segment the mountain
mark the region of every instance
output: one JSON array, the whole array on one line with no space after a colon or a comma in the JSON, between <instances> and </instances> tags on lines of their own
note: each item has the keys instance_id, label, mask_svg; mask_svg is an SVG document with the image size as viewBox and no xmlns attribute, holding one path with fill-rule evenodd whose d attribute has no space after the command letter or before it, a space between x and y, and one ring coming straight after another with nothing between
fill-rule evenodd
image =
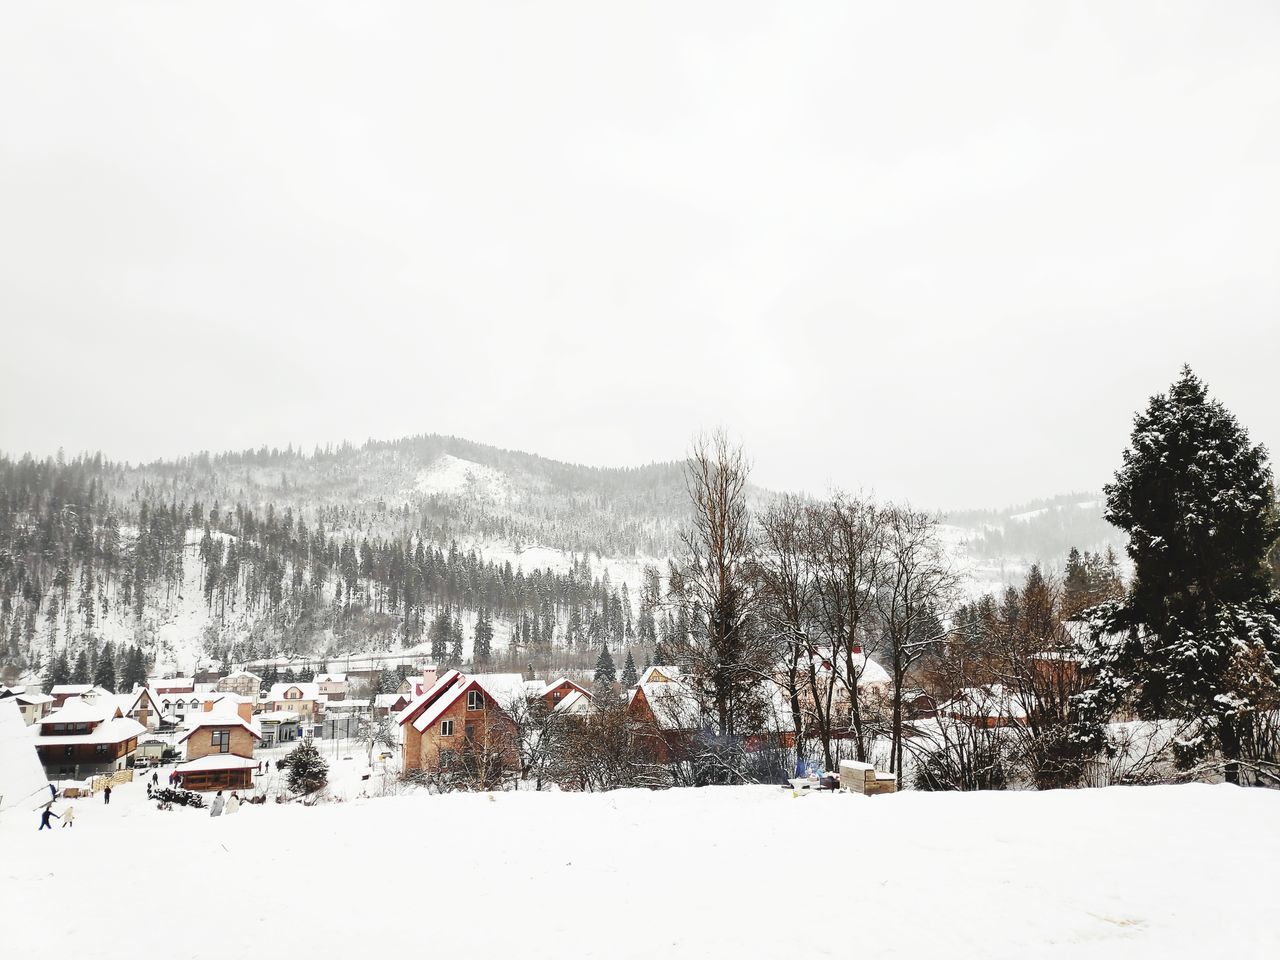
<instances>
[{"instance_id":1,"label":"mountain","mask_svg":"<svg viewBox=\"0 0 1280 960\"><path fill-rule=\"evenodd\" d=\"M409 648L447 664L486 658L493 666L563 668L588 665L600 643L635 648L638 662L673 625L669 616L647 604L645 596L676 549L688 508L681 463L669 462L624 469L579 466L443 435L301 450L268 448L131 465L93 456L67 460L0 457L0 664L46 672L66 656L65 672L95 672L108 642L114 659L135 645L161 668L186 672L209 660L242 662L281 655L314 658ZM1058 497L1006 511L953 512L945 519L944 540L975 593L1019 580L1032 561L1059 568L1070 546L1097 550L1114 543L1115 532L1101 520L1098 495ZM761 504L773 494L752 490Z\"/></svg>"}]
</instances>

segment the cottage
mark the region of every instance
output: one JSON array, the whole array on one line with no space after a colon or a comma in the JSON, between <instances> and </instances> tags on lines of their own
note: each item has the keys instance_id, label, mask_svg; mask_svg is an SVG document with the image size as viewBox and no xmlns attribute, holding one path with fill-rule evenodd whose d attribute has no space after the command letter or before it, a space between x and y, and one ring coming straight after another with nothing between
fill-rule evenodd
<instances>
[{"instance_id":1,"label":"cottage","mask_svg":"<svg viewBox=\"0 0 1280 960\"><path fill-rule=\"evenodd\" d=\"M703 725L701 706L691 689L683 682L678 668L666 665L660 666L655 665L645 669L636 687L629 692L627 710L629 716L638 728L638 744L654 763L667 763L683 752L691 739Z\"/></svg>"},{"instance_id":2,"label":"cottage","mask_svg":"<svg viewBox=\"0 0 1280 960\"><path fill-rule=\"evenodd\" d=\"M219 679L214 687L217 692L232 693L250 700L257 700L261 692L262 679L257 675L246 670L239 670Z\"/></svg>"},{"instance_id":3,"label":"cottage","mask_svg":"<svg viewBox=\"0 0 1280 960\"><path fill-rule=\"evenodd\" d=\"M33 724L48 714L53 708L53 696L28 690L24 685L15 687L0 687L0 700L13 700L25 725Z\"/></svg>"},{"instance_id":4,"label":"cottage","mask_svg":"<svg viewBox=\"0 0 1280 960\"><path fill-rule=\"evenodd\" d=\"M126 717L114 701L91 702L81 698L74 698L36 723L38 731L34 744L46 771L51 777L80 779L94 775L108 774L125 768L136 749L138 738L147 729L135 720Z\"/></svg>"},{"instance_id":5,"label":"cottage","mask_svg":"<svg viewBox=\"0 0 1280 960\"><path fill-rule=\"evenodd\" d=\"M562 677L546 683L538 695L553 709L557 707L561 701L572 694L576 693L580 696L573 699L578 700L583 695L590 701L591 693L584 687L566 677Z\"/></svg>"},{"instance_id":6,"label":"cottage","mask_svg":"<svg viewBox=\"0 0 1280 960\"><path fill-rule=\"evenodd\" d=\"M123 715L137 721L150 731L154 731L159 727L162 711L149 690L144 687L140 687L131 694L114 694L92 693L84 695L84 699L92 702L113 703L118 707Z\"/></svg>"},{"instance_id":7,"label":"cottage","mask_svg":"<svg viewBox=\"0 0 1280 960\"><path fill-rule=\"evenodd\" d=\"M262 739L261 731L252 717L250 703L227 693L219 703L210 703L209 708L188 718L186 729L177 741L185 746L186 761L176 769L183 787L194 790L246 790L252 788L252 774L258 763L253 758L255 744Z\"/></svg>"},{"instance_id":8,"label":"cottage","mask_svg":"<svg viewBox=\"0 0 1280 960\"><path fill-rule=\"evenodd\" d=\"M52 698L52 709L56 710L62 708L68 700L94 693L103 694L109 694L110 692L101 687L90 684L59 684L52 687L50 691Z\"/></svg>"},{"instance_id":9,"label":"cottage","mask_svg":"<svg viewBox=\"0 0 1280 960\"><path fill-rule=\"evenodd\" d=\"M513 703L526 695L524 677L520 674L493 674L468 676L450 669L431 688L415 699L396 718L402 730L405 774L419 769L431 773L449 772L461 766L482 771L486 779L493 769L511 769L518 765L515 723L508 711Z\"/></svg>"},{"instance_id":10,"label":"cottage","mask_svg":"<svg viewBox=\"0 0 1280 960\"><path fill-rule=\"evenodd\" d=\"M319 695L331 702L340 701L346 698L349 688L348 679L346 673L321 673L316 675L314 681L318 689Z\"/></svg>"},{"instance_id":11,"label":"cottage","mask_svg":"<svg viewBox=\"0 0 1280 960\"><path fill-rule=\"evenodd\" d=\"M262 704L264 712L279 711L286 710L297 714L301 723L308 725L316 723L324 708L324 702L321 696L318 684L298 682L293 683L283 682L273 684Z\"/></svg>"}]
</instances>

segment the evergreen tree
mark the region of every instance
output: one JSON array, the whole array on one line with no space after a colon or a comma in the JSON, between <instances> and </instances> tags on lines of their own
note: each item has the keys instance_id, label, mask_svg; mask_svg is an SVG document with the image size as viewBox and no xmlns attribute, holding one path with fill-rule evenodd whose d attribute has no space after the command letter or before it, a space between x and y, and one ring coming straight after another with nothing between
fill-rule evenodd
<instances>
[{"instance_id":1,"label":"evergreen tree","mask_svg":"<svg viewBox=\"0 0 1280 960\"><path fill-rule=\"evenodd\" d=\"M125 659L125 666L122 676L121 689L126 692L131 692L138 687L146 685L146 665L141 651L136 645L128 648Z\"/></svg>"},{"instance_id":2,"label":"evergreen tree","mask_svg":"<svg viewBox=\"0 0 1280 960\"><path fill-rule=\"evenodd\" d=\"M594 677L595 695L600 699L606 701L612 700L614 694L613 685L616 681L616 668L606 643L602 648L597 660Z\"/></svg>"},{"instance_id":3,"label":"evergreen tree","mask_svg":"<svg viewBox=\"0 0 1280 960\"><path fill-rule=\"evenodd\" d=\"M478 667L488 663L491 658L493 631L492 622L487 607L481 607L478 614L475 630L473 653L473 660Z\"/></svg>"},{"instance_id":4,"label":"evergreen tree","mask_svg":"<svg viewBox=\"0 0 1280 960\"><path fill-rule=\"evenodd\" d=\"M1114 482L1106 487L1108 521L1127 532L1136 573L1125 598L1093 609L1097 682L1088 700L1101 714L1129 695L1143 715L1196 721L1200 733L1183 759L1194 760L1215 743L1224 757L1227 780L1238 783L1242 748L1250 739L1260 713L1280 707L1280 599L1273 593L1266 559L1280 532L1276 519L1273 482L1263 447L1251 444L1247 432L1220 403L1209 399L1206 388L1187 367L1177 382L1136 417L1132 438Z\"/></svg>"},{"instance_id":5,"label":"evergreen tree","mask_svg":"<svg viewBox=\"0 0 1280 960\"><path fill-rule=\"evenodd\" d=\"M327 782L328 765L311 740L302 740L285 758L287 771L287 780L289 788L294 793L309 794L323 787Z\"/></svg>"},{"instance_id":6,"label":"evergreen tree","mask_svg":"<svg viewBox=\"0 0 1280 960\"><path fill-rule=\"evenodd\" d=\"M116 684L116 677L114 651L111 643L108 642L98 656L93 677L93 683L111 692L115 692Z\"/></svg>"},{"instance_id":7,"label":"evergreen tree","mask_svg":"<svg viewBox=\"0 0 1280 960\"><path fill-rule=\"evenodd\" d=\"M56 655L50 658L44 680L46 693L51 691L54 686L70 683L71 673L65 651L59 651Z\"/></svg>"},{"instance_id":8,"label":"evergreen tree","mask_svg":"<svg viewBox=\"0 0 1280 960\"><path fill-rule=\"evenodd\" d=\"M634 687L638 683L638 678L635 661L630 650L628 650L624 663L624 667L621 677L622 686L627 689Z\"/></svg>"},{"instance_id":9,"label":"evergreen tree","mask_svg":"<svg viewBox=\"0 0 1280 960\"><path fill-rule=\"evenodd\" d=\"M71 674L70 682L74 684L90 684L92 676L88 656L86 651L82 649L77 656Z\"/></svg>"}]
</instances>

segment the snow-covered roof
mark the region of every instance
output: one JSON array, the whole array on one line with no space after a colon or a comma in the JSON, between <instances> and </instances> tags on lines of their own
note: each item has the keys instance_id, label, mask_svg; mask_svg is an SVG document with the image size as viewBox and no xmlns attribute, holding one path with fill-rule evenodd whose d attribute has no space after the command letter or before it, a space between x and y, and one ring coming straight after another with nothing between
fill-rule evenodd
<instances>
[{"instance_id":1,"label":"snow-covered roof","mask_svg":"<svg viewBox=\"0 0 1280 960\"><path fill-rule=\"evenodd\" d=\"M242 679L248 678L261 682L261 677L249 671L241 669L229 674L221 679L225 680Z\"/></svg>"},{"instance_id":2,"label":"snow-covered roof","mask_svg":"<svg viewBox=\"0 0 1280 960\"><path fill-rule=\"evenodd\" d=\"M54 698L50 695L39 693L23 693L14 694L12 698L19 703L30 705L37 705L52 702Z\"/></svg>"},{"instance_id":3,"label":"snow-covered roof","mask_svg":"<svg viewBox=\"0 0 1280 960\"><path fill-rule=\"evenodd\" d=\"M642 685L650 683L669 682L677 681L681 675L681 670L673 665L659 665L655 664L646 668L640 676L638 683Z\"/></svg>"},{"instance_id":4,"label":"snow-covered roof","mask_svg":"<svg viewBox=\"0 0 1280 960\"><path fill-rule=\"evenodd\" d=\"M34 742L37 746L74 745L89 745L118 743L147 733L145 726L130 718L116 717L101 722L87 733L71 734L40 735L34 738Z\"/></svg>"},{"instance_id":5,"label":"snow-covered roof","mask_svg":"<svg viewBox=\"0 0 1280 960\"><path fill-rule=\"evenodd\" d=\"M591 696L580 689L574 689L557 702L554 708L554 712L576 715L584 715L591 712L594 708Z\"/></svg>"},{"instance_id":6,"label":"snow-covered roof","mask_svg":"<svg viewBox=\"0 0 1280 960\"><path fill-rule=\"evenodd\" d=\"M310 700L318 700L321 696L318 684L314 682L281 682L272 685L265 699L273 701L281 701L289 699ZM300 691L301 696L297 698L289 698L285 696L287 692L295 688Z\"/></svg>"},{"instance_id":7,"label":"snow-covered roof","mask_svg":"<svg viewBox=\"0 0 1280 960\"><path fill-rule=\"evenodd\" d=\"M396 693L388 693L384 694L376 694L374 700L375 707L382 709L390 709L398 701L404 697L404 694Z\"/></svg>"},{"instance_id":8,"label":"snow-covered roof","mask_svg":"<svg viewBox=\"0 0 1280 960\"><path fill-rule=\"evenodd\" d=\"M430 702L433 698L441 695L463 676L458 670L448 670L432 686L415 697L400 712L396 718L397 724L403 725L425 704Z\"/></svg>"},{"instance_id":9,"label":"snow-covered roof","mask_svg":"<svg viewBox=\"0 0 1280 960\"><path fill-rule=\"evenodd\" d=\"M0 812L19 805L27 805L31 798L43 794L42 799L48 800L47 779L33 744L33 740L16 704L10 699L0 700Z\"/></svg>"},{"instance_id":10,"label":"snow-covered roof","mask_svg":"<svg viewBox=\"0 0 1280 960\"><path fill-rule=\"evenodd\" d=\"M256 768L260 762L254 759L241 757L233 754L213 754L185 762L177 766L178 773L207 772Z\"/></svg>"},{"instance_id":11,"label":"snow-covered roof","mask_svg":"<svg viewBox=\"0 0 1280 960\"><path fill-rule=\"evenodd\" d=\"M684 683L673 680L642 683L636 688L643 693L644 697L654 715L655 722L659 728L671 730L686 730L699 728L701 721L701 706L691 690Z\"/></svg>"},{"instance_id":12,"label":"snow-covered roof","mask_svg":"<svg viewBox=\"0 0 1280 960\"><path fill-rule=\"evenodd\" d=\"M537 695L544 695L563 685L567 684L579 691L590 694L588 690L581 684L566 677L562 676L551 681L545 683Z\"/></svg>"},{"instance_id":13,"label":"snow-covered roof","mask_svg":"<svg viewBox=\"0 0 1280 960\"><path fill-rule=\"evenodd\" d=\"M94 684L60 684L52 686L50 693L54 696L79 696L94 690Z\"/></svg>"},{"instance_id":14,"label":"snow-covered roof","mask_svg":"<svg viewBox=\"0 0 1280 960\"><path fill-rule=\"evenodd\" d=\"M248 731L257 739L261 739L261 731L259 725L255 722L247 722L237 713L232 710L213 709L199 712L188 717L185 724L186 729L177 739L177 743L183 743L196 731L203 728L218 727L240 727Z\"/></svg>"},{"instance_id":15,"label":"snow-covered roof","mask_svg":"<svg viewBox=\"0 0 1280 960\"><path fill-rule=\"evenodd\" d=\"M467 679L477 681L487 694L501 707L505 708L529 695L523 673L495 673L493 674L478 674L468 675Z\"/></svg>"},{"instance_id":16,"label":"snow-covered roof","mask_svg":"<svg viewBox=\"0 0 1280 960\"><path fill-rule=\"evenodd\" d=\"M314 679L316 683L347 683L347 674L343 673L322 673L316 675Z\"/></svg>"},{"instance_id":17,"label":"snow-covered roof","mask_svg":"<svg viewBox=\"0 0 1280 960\"><path fill-rule=\"evenodd\" d=\"M434 700L425 695L422 699L430 704L413 722L414 728L420 732L427 730L454 703L466 692L478 686L497 707L505 709L525 695L525 681L522 674L480 674L468 676L454 671L449 672L455 675L446 687L436 695ZM401 716L412 712L408 706Z\"/></svg>"},{"instance_id":18,"label":"snow-covered roof","mask_svg":"<svg viewBox=\"0 0 1280 960\"><path fill-rule=\"evenodd\" d=\"M79 696L67 700L62 707L41 718L36 725L43 727L63 723L90 723L101 722L116 716L122 712L112 698L97 698L90 700Z\"/></svg>"}]
</instances>

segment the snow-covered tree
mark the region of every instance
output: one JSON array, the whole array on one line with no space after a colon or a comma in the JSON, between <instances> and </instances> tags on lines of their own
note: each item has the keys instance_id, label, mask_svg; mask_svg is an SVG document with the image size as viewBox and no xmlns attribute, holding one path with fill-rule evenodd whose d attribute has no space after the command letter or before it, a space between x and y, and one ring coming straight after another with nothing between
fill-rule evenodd
<instances>
[{"instance_id":1,"label":"snow-covered tree","mask_svg":"<svg viewBox=\"0 0 1280 960\"><path fill-rule=\"evenodd\" d=\"M594 683L597 696L606 699L613 697L613 686L617 678L615 665L606 643L602 648L597 660L594 677Z\"/></svg>"},{"instance_id":2,"label":"snow-covered tree","mask_svg":"<svg viewBox=\"0 0 1280 960\"><path fill-rule=\"evenodd\" d=\"M634 659L630 650L628 650L626 656L621 677L621 682L624 688L628 689L635 686L638 682L638 678L636 666Z\"/></svg>"},{"instance_id":3,"label":"snow-covered tree","mask_svg":"<svg viewBox=\"0 0 1280 960\"><path fill-rule=\"evenodd\" d=\"M327 782L328 765L311 740L303 740L286 756L287 766L287 780L289 789L295 793L309 794L323 787Z\"/></svg>"},{"instance_id":4,"label":"snow-covered tree","mask_svg":"<svg viewBox=\"0 0 1280 960\"><path fill-rule=\"evenodd\" d=\"M1097 682L1083 697L1099 716L1127 698L1145 715L1190 720L1196 733L1185 759L1196 760L1215 744L1221 751L1228 781L1239 782L1244 745L1253 741L1257 721L1280 706L1280 601L1273 591L1267 557L1278 535L1273 482L1264 448L1251 443L1246 430L1186 367L1167 393L1155 396L1135 420L1132 440L1114 482L1106 487L1108 520L1128 533L1136 573L1125 598L1092 610Z\"/></svg>"}]
</instances>

